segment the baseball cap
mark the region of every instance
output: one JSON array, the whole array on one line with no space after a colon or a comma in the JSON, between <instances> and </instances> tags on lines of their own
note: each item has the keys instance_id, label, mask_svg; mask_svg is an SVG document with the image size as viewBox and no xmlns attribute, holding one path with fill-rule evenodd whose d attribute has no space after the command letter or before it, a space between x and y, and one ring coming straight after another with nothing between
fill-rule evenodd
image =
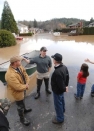
<instances>
[{"instance_id":1,"label":"baseball cap","mask_svg":"<svg viewBox=\"0 0 94 131\"><path fill-rule=\"evenodd\" d=\"M22 60L22 57L18 56L14 56L10 58L10 63L12 63L17 61Z\"/></svg>"},{"instance_id":2,"label":"baseball cap","mask_svg":"<svg viewBox=\"0 0 94 131\"><path fill-rule=\"evenodd\" d=\"M45 47L41 47L40 51L47 51L47 48Z\"/></svg>"},{"instance_id":3,"label":"baseball cap","mask_svg":"<svg viewBox=\"0 0 94 131\"><path fill-rule=\"evenodd\" d=\"M50 56L53 58L57 61L61 62L62 60L62 55L58 53L55 53L57 54Z\"/></svg>"}]
</instances>

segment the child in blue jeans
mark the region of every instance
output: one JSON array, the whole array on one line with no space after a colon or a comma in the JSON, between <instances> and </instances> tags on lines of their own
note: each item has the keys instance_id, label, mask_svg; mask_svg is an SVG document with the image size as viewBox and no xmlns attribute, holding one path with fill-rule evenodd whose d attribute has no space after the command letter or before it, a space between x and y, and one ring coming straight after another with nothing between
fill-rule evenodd
<instances>
[{"instance_id":1,"label":"child in blue jeans","mask_svg":"<svg viewBox=\"0 0 94 131\"><path fill-rule=\"evenodd\" d=\"M89 68L87 64L83 63L81 67L80 71L77 76L77 93L75 94L74 95L75 98L78 99L80 98L81 100L83 97L83 96L85 89L87 78L89 75L88 68Z\"/></svg>"}]
</instances>

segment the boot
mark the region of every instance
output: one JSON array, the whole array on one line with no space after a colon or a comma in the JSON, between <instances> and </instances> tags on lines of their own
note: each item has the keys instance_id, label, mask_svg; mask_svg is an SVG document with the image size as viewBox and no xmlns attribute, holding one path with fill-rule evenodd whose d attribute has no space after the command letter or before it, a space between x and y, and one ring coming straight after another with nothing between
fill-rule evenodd
<instances>
[{"instance_id":1,"label":"boot","mask_svg":"<svg viewBox=\"0 0 94 131\"><path fill-rule=\"evenodd\" d=\"M24 109L18 109L17 108L20 119L20 122L26 126L28 126L30 123L30 121L25 118L24 117Z\"/></svg>"},{"instance_id":2,"label":"boot","mask_svg":"<svg viewBox=\"0 0 94 131\"><path fill-rule=\"evenodd\" d=\"M34 98L37 99L40 97L40 90L42 83L43 80L39 79L37 79L37 93Z\"/></svg>"},{"instance_id":3,"label":"boot","mask_svg":"<svg viewBox=\"0 0 94 131\"><path fill-rule=\"evenodd\" d=\"M27 113L32 111L32 109L30 108L26 108L25 105L25 98L23 101L24 111L24 113Z\"/></svg>"},{"instance_id":4,"label":"boot","mask_svg":"<svg viewBox=\"0 0 94 131\"><path fill-rule=\"evenodd\" d=\"M25 108L24 111L25 114L32 111L32 109L30 108Z\"/></svg>"},{"instance_id":5,"label":"boot","mask_svg":"<svg viewBox=\"0 0 94 131\"><path fill-rule=\"evenodd\" d=\"M20 117L20 122L26 126L28 126L30 123L30 121L23 117Z\"/></svg>"},{"instance_id":6,"label":"boot","mask_svg":"<svg viewBox=\"0 0 94 131\"><path fill-rule=\"evenodd\" d=\"M49 89L49 78L44 78L45 85L46 89L46 92L49 94L51 94L51 91Z\"/></svg>"},{"instance_id":7,"label":"boot","mask_svg":"<svg viewBox=\"0 0 94 131\"><path fill-rule=\"evenodd\" d=\"M38 92L35 96L34 98L37 99L40 97L40 92Z\"/></svg>"},{"instance_id":8,"label":"boot","mask_svg":"<svg viewBox=\"0 0 94 131\"><path fill-rule=\"evenodd\" d=\"M46 92L49 94L51 94L51 91L48 89L46 89Z\"/></svg>"}]
</instances>

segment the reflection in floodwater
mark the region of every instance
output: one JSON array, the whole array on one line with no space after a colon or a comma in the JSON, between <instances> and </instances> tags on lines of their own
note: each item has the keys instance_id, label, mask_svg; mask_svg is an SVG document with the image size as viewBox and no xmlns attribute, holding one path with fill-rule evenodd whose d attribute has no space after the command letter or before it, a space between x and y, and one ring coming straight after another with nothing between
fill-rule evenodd
<instances>
[{"instance_id":1,"label":"reflection in floodwater","mask_svg":"<svg viewBox=\"0 0 94 131\"><path fill-rule=\"evenodd\" d=\"M20 55L33 50L39 50L42 46L46 46L48 50L47 54L50 56L56 53L61 53L63 56L63 63L64 63L68 66L78 66L80 68L81 65L84 61L84 59L89 58L92 60L94 60L93 53L94 55L94 37L92 36L69 36L65 34L58 37L56 37L50 34L39 34L32 37L25 37L23 41L18 41L16 46L3 48L0 48L0 63L4 62L10 59L11 56L16 55ZM0 83L0 98L2 98L8 96L10 98L11 96L7 91L5 86L2 85L2 83ZM26 92L29 93L30 93L32 89L36 86L36 74L34 74L31 78L30 83L30 87L29 91ZM88 64L90 68L93 68L93 65L89 64Z\"/></svg>"}]
</instances>

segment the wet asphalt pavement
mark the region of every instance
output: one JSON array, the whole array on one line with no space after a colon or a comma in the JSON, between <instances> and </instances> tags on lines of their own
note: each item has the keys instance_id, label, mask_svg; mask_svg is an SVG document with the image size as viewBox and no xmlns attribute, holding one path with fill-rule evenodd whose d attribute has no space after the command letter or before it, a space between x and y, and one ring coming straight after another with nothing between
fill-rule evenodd
<instances>
[{"instance_id":1,"label":"wet asphalt pavement","mask_svg":"<svg viewBox=\"0 0 94 131\"><path fill-rule=\"evenodd\" d=\"M46 94L45 89L44 83L42 84L41 91L41 97L35 101L34 96L36 92L36 87L34 90L26 99L25 102L26 102L26 106L32 108L33 111L25 115L25 117L29 119L31 122L32 123L28 126L25 126L20 123L19 118L16 107L15 103L12 104L7 116L7 117L9 121L11 130L9 131L94 131L94 98L90 96L91 87L94 81L94 70L90 70L90 75L88 79L84 96L82 100L77 100L74 98L74 94L76 91L76 77L79 70L79 68L77 67L72 67L68 67L68 68L70 76L69 91L68 93L65 93L65 104L66 110L64 114L65 118L65 120L63 124L56 125L52 123L52 119L55 115L54 105L53 100L53 94L49 95Z\"/></svg>"}]
</instances>

